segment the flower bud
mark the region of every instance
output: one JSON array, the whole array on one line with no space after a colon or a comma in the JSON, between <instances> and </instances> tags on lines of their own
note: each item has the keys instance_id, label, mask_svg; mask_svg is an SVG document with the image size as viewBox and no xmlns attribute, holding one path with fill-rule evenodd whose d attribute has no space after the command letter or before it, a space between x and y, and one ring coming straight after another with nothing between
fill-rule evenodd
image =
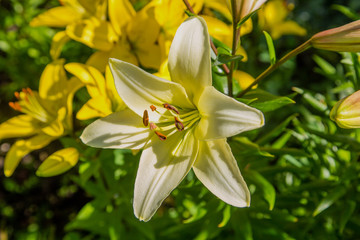
<instances>
[{"instance_id":1,"label":"flower bud","mask_svg":"<svg viewBox=\"0 0 360 240\"><path fill-rule=\"evenodd\" d=\"M360 52L360 20L358 20L337 28L330 29L316 34L310 40L313 47L320 49L332 51L343 52Z\"/></svg>"},{"instance_id":2,"label":"flower bud","mask_svg":"<svg viewBox=\"0 0 360 240\"><path fill-rule=\"evenodd\" d=\"M58 175L63 173L75 166L78 161L79 155L78 151L74 148L66 148L56 152L51 155L41 164L36 173L37 176L42 177L49 177Z\"/></svg>"},{"instance_id":3,"label":"flower bud","mask_svg":"<svg viewBox=\"0 0 360 240\"><path fill-rule=\"evenodd\" d=\"M335 105L332 109L330 113L330 119L334 121L338 124L339 127L344 128L360 128L360 90L342 99L338 102Z\"/></svg>"},{"instance_id":4,"label":"flower bud","mask_svg":"<svg viewBox=\"0 0 360 240\"><path fill-rule=\"evenodd\" d=\"M235 12L235 16L232 17L236 20L235 24L236 24L243 18L260 8L267 0L235 0L234 2ZM227 3L232 13L233 13L232 8L233 7L231 3L233 1L231 0L227 0Z\"/></svg>"}]
</instances>

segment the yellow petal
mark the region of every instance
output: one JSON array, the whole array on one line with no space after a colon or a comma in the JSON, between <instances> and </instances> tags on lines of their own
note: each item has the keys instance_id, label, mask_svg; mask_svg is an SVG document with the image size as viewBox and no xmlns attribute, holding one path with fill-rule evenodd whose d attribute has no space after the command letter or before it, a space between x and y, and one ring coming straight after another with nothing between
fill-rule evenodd
<instances>
[{"instance_id":1,"label":"yellow petal","mask_svg":"<svg viewBox=\"0 0 360 240\"><path fill-rule=\"evenodd\" d=\"M229 8L227 7L226 0L204 0L204 5L208 8L210 8L219 12L225 17L228 19L226 20L232 21L232 17Z\"/></svg>"},{"instance_id":2,"label":"yellow petal","mask_svg":"<svg viewBox=\"0 0 360 240\"><path fill-rule=\"evenodd\" d=\"M96 68L79 63L70 63L65 65L65 69L70 73L77 77L78 78L84 83L91 97L95 97L99 95L105 96L107 95L106 91L105 80L104 76Z\"/></svg>"},{"instance_id":3,"label":"yellow petal","mask_svg":"<svg viewBox=\"0 0 360 240\"><path fill-rule=\"evenodd\" d=\"M115 58L126 62L131 63L135 65L139 65L138 59L137 58L132 51L130 46L128 42L126 41L119 41L115 46L111 52L110 57L111 58Z\"/></svg>"},{"instance_id":4,"label":"yellow petal","mask_svg":"<svg viewBox=\"0 0 360 240\"><path fill-rule=\"evenodd\" d=\"M9 119L6 121L0 124L0 139L23 137L32 135L37 133L39 130L40 125L41 125L39 121L32 117L27 115L20 115Z\"/></svg>"},{"instance_id":5,"label":"yellow petal","mask_svg":"<svg viewBox=\"0 0 360 240\"><path fill-rule=\"evenodd\" d=\"M109 99L102 96L97 96L99 97L92 98L86 102L78 112L76 116L77 119L82 120L86 120L98 117L104 117L112 113L112 108L111 103Z\"/></svg>"},{"instance_id":6,"label":"yellow petal","mask_svg":"<svg viewBox=\"0 0 360 240\"><path fill-rule=\"evenodd\" d=\"M78 161L79 157L79 152L74 148L66 148L61 150L60 150L50 155L39 167L36 173L37 176L42 177L49 177L58 175L63 173L75 166Z\"/></svg>"},{"instance_id":7,"label":"yellow petal","mask_svg":"<svg viewBox=\"0 0 360 240\"><path fill-rule=\"evenodd\" d=\"M78 12L72 8L67 6L60 6L58 7L54 7L43 13L34 18L30 23L30 26L40 26L59 27L64 27L80 19L81 19L82 15Z\"/></svg>"},{"instance_id":8,"label":"yellow petal","mask_svg":"<svg viewBox=\"0 0 360 240\"><path fill-rule=\"evenodd\" d=\"M21 159L27 154L34 150L36 150L44 147L56 138L54 138L44 134L42 135L37 135L29 139L25 140L19 140L14 143L11 147L5 158L4 165L4 173L7 177L11 176L18 165Z\"/></svg>"},{"instance_id":9,"label":"yellow petal","mask_svg":"<svg viewBox=\"0 0 360 240\"><path fill-rule=\"evenodd\" d=\"M39 88L39 94L41 98L49 100L53 100L53 101L61 99L65 96L67 90L66 85L67 79L65 71L63 65L65 60L63 59L59 59L54 61L47 65L42 74L40 79Z\"/></svg>"},{"instance_id":10,"label":"yellow petal","mask_svg":"<svg viewBox=\"0 0 360 240\"><path fill-rule=\"evenodd\" d=\"M170 74L168 68L168 62L167 60L163 62L160 67L158 72L153 75L160 77L164 79L171 80Z\"/></svg>"},{"instance_id":11,"label":"yellow petal","mask_svg":"<svg viewBox=\"0 0 360 240\"><path fill-rule=\"evenodd\" d=\"M283 35L292 35L305 36L307 33L306 29L303 28L295 22L293 21L287 21L286 22L282 22L282 23L277 25L276 27L272 28L271 32L270 32L273 39L277 39L281 37Z\"/></svg>"},{"instance_id":12,"label":"yellow petal","mask_svg":"<svg viewBox=\"0 0 360 240\"><path fill-rule=\"evenodd\" d=\"M233 74L233 78L238 82L241 88L242 89L246 89L249 85L255 81L255 79L249 74L245 72L239 70L235 70ZM256 88L258 86L256 85L252 88Z\"/></svg>"},{"instance_id":13,"label":"yellow petal","mask_svg":"<svg viewBox=\"0 0 360 240\"><path fill-rule=\"evenodd\" d=\"M62 48L70 39L67 35L65 31L61 31L57 33L56 33L52 39L50 54L53 60L54 60L58 59L61 53Z\"/></svg>"},{"instance_id":14,"label":"yellow petal","mask_svg":"<svg viewBox=\"0 0 360 240\"><path fill-rule=\"evenodd\" d=\"M41 129L41 131L50 136L57 137L59 137L63 135L65 130L63 124L66 114L66 110L65 106L61 108L60 108L57 113L57 118L47 126Z\"/></svg>"},{"instance_id":15,"label":"yellow petal","mask_svg":"<svg viewBox=\"0 0 360 240\"><path fill-rule=\"evenodd\" d=\"M69 37L76 41L80 42L90 47L90 48L94 48L100 50L107 51L111 49L118 38L110 23L106 21L101 21L96 18L92 17L92 18L87 19L67 26L66 31Z\"/></svg>"},{"instance_id":16,"label":"yellow petal","mask_svg":"<svg viewBox=\"0 0 360 240\"><path fill-rule=\"evenodd\" d=\"M100 72L104 72L108 62L109 57L110 59L111 51L97 51L90 56L86 62L86 65L94 67L100 71ZM114 50L116 47L115 45Z\"/></svg>"},{"instance_id":17,"label":"yellow petal","mask_svg":"<svg viewBox=\"0 0 360 240\"><path fill-rule=\"evenodd\" d=\"M126 106L122 99L120 97L116 89L114 79L113 77L109 66L106 67L105 77L107 92L107 94L112 104L112 111L114 112L122 110L126 108Z\"/></svg>"},{"instance_id":18,"label":"yellow petal","mask_svg":"<svg viewBox=\"0 0 360 240\"><path fill-rule=\"evenodd\" d=\"M109 9L108 7L109 16L112 26L113 24L114 29L119 36L121 33L121 28L125 26L129 23L136 14L135 10L134 9L129 0L109 0Z\"/></svg>"},{"instance_id":19,"label":"yellow petal","mask_svg":"<svg viewBox=\"0 0 360 240\"><path fill-rule=\"evenodd\" d=\"M215 38L219 40L229 46L233 45L232 44L232 29L231 25L228 25L216 18L208 16L202 16L205 20L208 26L209 34Z\"/></svg>"}]
</instances>

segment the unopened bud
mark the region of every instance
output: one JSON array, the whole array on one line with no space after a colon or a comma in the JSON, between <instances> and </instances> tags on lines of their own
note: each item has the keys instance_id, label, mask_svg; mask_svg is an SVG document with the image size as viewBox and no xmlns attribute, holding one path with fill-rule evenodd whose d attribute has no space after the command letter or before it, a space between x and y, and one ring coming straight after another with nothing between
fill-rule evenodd
<instances>
[{"instance_id":1,"label":"unopened bud","mask_svg":"<svg viewBox=\"0 0 360 240\"><path fill-rule=\"evenodd\" d=\"M330 119L334 121L338 124L339 127L348 129L351 128L360 128L360 90L342 99L338 102L335 105L332 109L330 113Z\"/></svg>"},{"instance_id":2,"label":"unopened bud","mask_svg":"<svg viewBox=\"0 0 360 240\"><path fill-rule=\"evenodd\" d=\"M316 34L310 39L312 46L315 48L332 51L343 52L360 52L360 20L358 20L342 26L337 28L330 29Z\"/></svg>"}]
</instances>

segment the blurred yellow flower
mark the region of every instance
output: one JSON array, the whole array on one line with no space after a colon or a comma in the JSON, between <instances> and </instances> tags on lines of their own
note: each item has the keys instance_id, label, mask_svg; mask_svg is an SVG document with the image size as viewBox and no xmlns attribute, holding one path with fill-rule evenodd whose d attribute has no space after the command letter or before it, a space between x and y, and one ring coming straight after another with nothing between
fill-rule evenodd
<instances>
[{"instance_id":1,"label":"blurred yellow flower","mask_svg":"<svg viewBox=\"0 0 360 240\"><path fill-rule=\"evenodd\" d=\"M95 17L88 18L68 26L66 30L69 37L99 51L94 53L87 62L87 64L95 67L103 72L110 57L117 58L137 65L141 65L147 68L157 69L160 65L160 48L157 41L160 30L159 26L155 19L148 14L149 6L146 6L137 13L129 1L130 0L110 0L108 8L109 21L99 19Z\"/></svg>"},{"instance_id":2,"label":"blurred yellow flower","mask_svg":"<svg viewBox=\"0 0 360 240\"><path fill-rule=\"evenodd\" d=\"M116 111L124 110L126 107L116 91L114 81L111 73L109 67L106 68L105 79L101 72L95 68L84 64L78 63L70 63L65 65L65 69L70 73L77 77L86 87L91 99L87 101L79 111L75 117L80 120L85 120L97 117L104 117Z\"/></svg>"},{"instance_id":3,"label":"blurred yellow flower","mask_svg":"<svg viewBox=\"0 0 360 240\"><path fill-rule=\"evenodd\" d=\"M72 129L72 99L75 92L82 84L75 78L68 80L63 66L64 60L60 59L47 65L41 77L39 87L39 93L28 88L24 89L20 92L16 92L15 95L18 101L8 103L12 108L24 114L12 118L0 124L0 139L13 138L19 138L23 137L26 139L17 140L12 146L6 156L4 164L4 170L5 176L11 176L14 171L23 157L30 152L44 147L54 140L69 133Z\"/></svg>"},{"instance_id":4,"label":"blurred yellow flower","mask_svg":"<svg viewBox=\"0 0 360 240\"><path fill-rule=\"evenodd\" d=\"M259 17L259 24L261 28L270 33L271 37L274 39L279 39L283 35L294 35L305 36L307 33L306 29L297 24L295 21L287 20L286 19L290 11L294 8L294 4L288 4L283 0L273 0L268 2L264 5L262 9L260 9L258 13Z\"/></svg>"}]
</instances>

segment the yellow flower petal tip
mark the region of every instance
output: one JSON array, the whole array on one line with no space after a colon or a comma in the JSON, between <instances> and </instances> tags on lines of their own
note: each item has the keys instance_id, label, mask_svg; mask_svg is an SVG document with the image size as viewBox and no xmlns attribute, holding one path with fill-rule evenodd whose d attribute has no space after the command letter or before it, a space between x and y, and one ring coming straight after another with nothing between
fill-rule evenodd
<instances>
[{"instance_id":1,"label":"yellow flower petal tip","mask_svg":"<svg viewBox=\"0 0 360 240\"><path fill-rule=\"evenodd\" d=\"M74 148L66 148L56 152L51 155L41 164L36 173L37 176L42 177L50 177L62 174L70 169L75 166L78 161L79 156L79 152Z\"/></svg>"},{"instance_id":2,"label":"yellow flower petal tip","mask_svg":"<svg viewBox=\"0 0 360 240\"><path fill-rule=\"evenodd\" d=\"M4 174L6 177L10 177L13 173L13 171L9 170L4 170Z\"/></svg>"}]
</instances>

